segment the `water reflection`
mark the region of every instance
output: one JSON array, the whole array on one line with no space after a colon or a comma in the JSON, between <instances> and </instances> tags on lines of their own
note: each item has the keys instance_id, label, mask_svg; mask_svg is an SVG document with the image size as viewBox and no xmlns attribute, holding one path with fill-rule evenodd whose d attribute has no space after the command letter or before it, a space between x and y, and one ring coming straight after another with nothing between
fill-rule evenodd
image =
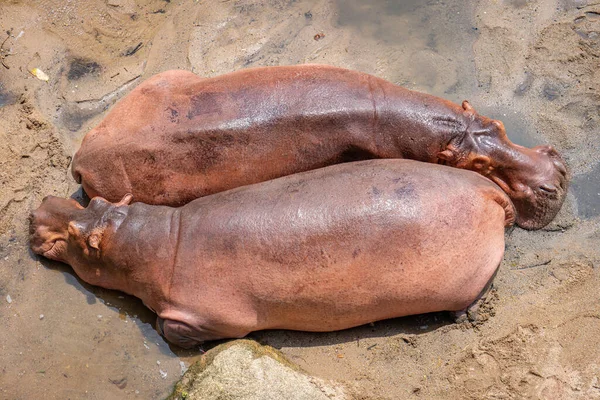
<instances>
[{"instance_id":1,"label":"water reflection","mask_svg":"<svg viewBox=\"0 0 600 400\"><path fill-rule=\"evenodd\" d=\"M506 129L507 136L513 143L527 147L533 147L538 145L545 144L543 138L537 133L535 129L528 121L526 116L519 111L517 111L505 106L484 106L476 108L477 112L488 117L502 121Z\"/></svg>"},{"instance_id":2,"label":"water reflection","mask_svg":"<svg viewBox=\"0 0 600 400\"><path fill-rule=\"evenodd\" d=\"M575 176L573 179L571 184L573 192L577 200L578 210L579 216L583 218L591 218L600 215L600 163L598 163L591 171L585 174Z\"/></svg>"},{"instance_id":3,"label":"water reflection","mask_svg":"<svg viewBox=\"0 0 600 400\"><path fill-rule=\"evenodd\" d=\"M338 9L337 24L341 27L356 29L356 35L370 37L375 41L374 46L386 53L381 55L397 72L388 77L394 82L410 88L424 91L459 102L467 97L472 98L478 87L476 76L472 46L479 34L472 20L472 5L461 1L401 1L377 0L366 2L359 0L337 0Z\"/></svg>"},{"instance_id":4,"label":"water reflection","mask_svg":"<svg viewBox=\"0 0 600 400\"><path fill-rule=\"evenodd\" d=\"M106 289L88 284L77 277L71 267L65 264L48 260L40 257L42 264L53 270L59 272L63 277L65 282L76 289L85 296L88 305L93 305L97 303L101 303L116 314L121 321L131 321L136 324L147 341L153 343L159 343L161 352L166 355L176 357L180 355L189 356L199 354L199 350L184 350L170 344L155 330L156 314L144 305L140 299L118 291Z\"/></svg>"}]
</instances>

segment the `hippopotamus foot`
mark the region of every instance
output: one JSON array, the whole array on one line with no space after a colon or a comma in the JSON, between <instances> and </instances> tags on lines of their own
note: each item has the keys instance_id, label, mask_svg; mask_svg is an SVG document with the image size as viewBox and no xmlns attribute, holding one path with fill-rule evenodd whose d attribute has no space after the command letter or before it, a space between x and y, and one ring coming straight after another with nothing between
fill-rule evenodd
<instances>
[{"instance_id":1,"label":"hippopotamus foot","mask_svg":"<svg viewBox=\"0 0 600 400\"><path fill-rule=\"evenodd\" d=\"M157 317L157 321L156 325L158 332L170 342L182 348L188 349L201 344L206 341L210 341L227 338L242 338L251 332L245 331L234 332L230 331L226 332L221 332L203 328L194 327L184 322Z\"/></svg>"},{"instance_id":2,"label":"hippopotamus foot","mask_svg":"<svg viewBox=\"0 0 600 400\"><path fill-rule=\"evenodd\" d=\"M456 323L462 323L467 322L475 326L481 324L489 318L490 314L490 303L495 297L495 291L493 283L499 269L499 265L498 267L488 282L474 301L466 309L453 312L453 315Z\"/></svg>"}]
</instances>

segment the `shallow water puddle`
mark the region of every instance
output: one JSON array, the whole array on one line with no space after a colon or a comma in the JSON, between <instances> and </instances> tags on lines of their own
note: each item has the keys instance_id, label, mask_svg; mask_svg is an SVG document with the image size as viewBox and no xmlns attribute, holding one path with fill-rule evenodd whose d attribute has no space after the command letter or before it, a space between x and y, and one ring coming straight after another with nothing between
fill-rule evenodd
<instances>
[{"instance_id":1,"label":"shallow water puddle","mask_svg":"<svg viewBox=\"0 0 600 400\"><path fill-rule=\"evenodd\" d=\"M600 162L588 173L575 176L572 181L572 190L577 201L579 216L583 218L591 218L600 215Z\"/></svg>"},{"instance_id":2,"label":"shallow water puddle","mask_svg":"<svg viewBox=\"0 0 600 400\"><path fill-rule=\"evenodd\" d=\"M397 82L409 88L422 91L448 99L460 104L464 99L468 100L478 113L503 122L509 139L519 145L531 147L544 143L544 139L540 137L519 108L503 105L492 104L485 96L484 84L478 82L474 64L473 45L480 33L474 21L472 6L464 2L456 1L402 1L378 0L367 2L356 0L338 0L339 12L337 19L339 26L355 28L358 35L369 35L379 41L377 45L382 48L389 47L400 50L401 55L396 64L401 79Z\"/></svg>"},{"instance_id":3,"label":"shallow water puddle","mask_svg":"<svg viewBox=\"0 0 600 400\"><path fill-rule=\"evenodd\" d=\"M341 27L353 27L356 31L356 35L371 37L375 40L375 46L383 51L381 55L390 65L391 70L396 70L388 79L412 89L419 90L460 102L465 98L473 98L479 88L476 80L472 46L478 35L477 28L473 25L471 5L458 1L402 1L376 0L368 2L357 0L337 0L338 9L337 24Z\"/></svg>"},{"instance_id":4,"label":"shallow water puddle","mask_svg":"<svg viewBox=\"0 0 600 400\"><path fill-rule=\"evenodd\" d=\"M5 91L4 85L0 82L0 107L3 107L7 105L13 104L17 99L15 95L9 92Z\"/></svg>"},{"instance_id":5,"label":"shallow water puddle","mask_svg":"<svg viewBox=\"0 0 600 400\"><path fill-rule=\"evenodd\" d=\"M0 369L0 398L13 398L12 395L26 393L35 398L51 398L45 395L51 393L74 398L163 398L168 394L173 383L181 377L182 367L178 356L154 329L155 315L138 300L122 293L89 286L76 278L68 266L43 260L40 264L24 257L16 261L12 258L20 253L13 247L9 257L2 252L1 268L17 274L17 280L0 288L1 295L0 314L5 328L14 334L3 339L1 349L3 359L12 361ZM179 355L187 356L195 354L180 350ZM5 299L10 296L10 303Z\"/></svg>"},{"instance_id":6,"label":"shallow water puddle","mask_svg":"<svg viewBox=\"0 0 600 400\"><path fill-rule=\"evenodd\" d=\"M527 147L534 147L545 143L545 140L536 132L534 127L529 123L527 117L518 111L504 106L485 106L477 109L477 112L488 117L502 121L505 127L507 136L513 143Z\"/></svg>"}]
</instances>

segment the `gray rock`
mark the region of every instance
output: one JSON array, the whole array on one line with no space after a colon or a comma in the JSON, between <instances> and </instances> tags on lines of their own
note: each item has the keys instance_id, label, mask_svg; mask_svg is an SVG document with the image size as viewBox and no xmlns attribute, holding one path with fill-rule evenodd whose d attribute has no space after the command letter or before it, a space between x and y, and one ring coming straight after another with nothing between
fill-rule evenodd
<instances>
[{"instance_id":1,"label":"gray rock","mask_svg":"<svg viewBox=\"0 0 600 400\"><path fill-rule=\"evenodd\" d=\"M236 340L216 347L209 351L197 362L191 366L175 387L169 399L174 400L184 399L189 400L199 399L206 400L283 400L341 400L347 398L340 386L307 375L297 366L291 363L278 351L268 346L262 346L250 340Z\"/></svg>"}]
</instances>

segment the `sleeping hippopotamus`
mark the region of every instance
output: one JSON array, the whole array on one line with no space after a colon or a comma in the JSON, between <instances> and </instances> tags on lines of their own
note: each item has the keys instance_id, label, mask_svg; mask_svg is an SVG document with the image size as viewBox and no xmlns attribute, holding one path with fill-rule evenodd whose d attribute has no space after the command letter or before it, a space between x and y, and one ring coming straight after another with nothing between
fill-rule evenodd
<instances>
[{"instance_id":1,"label":"sleeping hippopotamus","mask_svg":"<svg viewBox=\"0 0 600 400\"><path fill-rule=\"evenodd\" d=\"M116 205L96 196L85 209L73 200L48 196L31 217L31 248L37 254L70 264L81 279L93 285L119 290L138 297L158 314L158 327L167 340L185 348L207 340L242 337L255 330L282 329L313 331L333 331L393 317L444 310L461 310L471 304L493 276L504 254L504 229L514 221L515 211L509 197L494 183L473 172L409 160L370 160L331 166L242 187L200 198L178 208L133 203L129 194Z\"/></svg>"},{"instance_id":2,"label":"sleeping hippopotamus","mask_svg":"<svg viewBox=\"0 0 600 400\"><path fill-rule=\"evenodd\" d=\"M466 100L461 106L433 96L408 90L368 74L322 65L301 65L249 69L205 80L187 71L168 71L155 76L140 85L117 104L100 124L87 134L73 160L72 173L90 197L99 196L116 202L127 193L132 193L136 202L178 206L200 197L241 186L347 161L383 158L404 158L476 171L492 180L508 194L517 209L517 224L526 229L541 228L550 222L559 210L566 195L567 180L564 162L551 146L541 146L531 149L515 145L508 140L502 123L477 114Z\"/></svg>"}]
</instances>

